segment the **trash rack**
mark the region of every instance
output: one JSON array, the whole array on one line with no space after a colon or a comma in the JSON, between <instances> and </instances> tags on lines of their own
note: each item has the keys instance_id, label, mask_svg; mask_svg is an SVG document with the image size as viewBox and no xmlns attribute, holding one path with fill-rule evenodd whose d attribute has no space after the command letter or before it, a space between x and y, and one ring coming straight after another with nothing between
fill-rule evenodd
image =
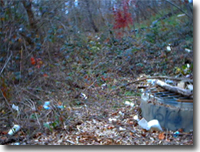
<instances>
[{"instance_id":1,"label":"trash rack","mask_svg":"<svg viewBox=\"0 0 200 152\"><path fill-rule=\"evenodd\" d=\"M141 95L141 102L140 106L142 111L142 116L148 121L149 121L153 119L157 119L159 122L162 128L170 130L175 131L179 129L183 129L184 132L188 132L193 131L193 99L190 98L177 93L162 89L164 90L161 91L154 87L153 91L146 92Z\"/></svg>"}]
</instances>

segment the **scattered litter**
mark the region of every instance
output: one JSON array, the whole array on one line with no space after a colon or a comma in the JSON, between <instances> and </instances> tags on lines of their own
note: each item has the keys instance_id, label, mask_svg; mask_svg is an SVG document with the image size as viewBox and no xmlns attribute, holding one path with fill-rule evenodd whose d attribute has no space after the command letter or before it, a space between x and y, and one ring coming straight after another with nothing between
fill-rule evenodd
<instances>
[{"instance_id":1,"label":"scattered litter","mask_svg":"<svg viewBox=\"0 0 200 152\"><path fill-rule=\"evenodd\" d=\"M107 86L107 84L105 83L101 85L102 90L104 90Z\"/></svg>"},{"instance_id":2,"label":"scattered litter","mask_svg":"<svg viewBox=\"0 0 200 152\"><path fill-rule=\"evenodd\" d=\"M147 93L143 93L141 96L142 100L147 101L148 100L150 95Z\"/></svg>"},{"instance_id":3,"label":"scattered litter","mask_svg":"<svg viewBox=\"0 0 200 152\"><path fill-rule=\"evenodd\" d=\"M47 110L52 109L50 105L50 101L46 101L43 106L43 108ZM64 109L64 106L62 105L58 105L57 108L62 109Z\"/></svg>"},{"instance_id":4,"label":"scattered litter","mask_svg":"<svg viewBox=\"0 0 200 152\"><path fill-rule=\"evenodd\" d=\"M177 136L181 133L178 131L174 132L174 136L173 134L174 137L179 137Z\"/></svg>"},{"instance_id":5,"label":"scattered litter","mask_svg":"<svg viewBox=\"0 0 200 152\"><path fill-rule=\"evenodd\" d=\"M177 86L178 87L184 89L185 89L185 82L182 81L178 83Z\"/></svg>"},{"instance_id":6,"label":"scattered litter","mask_svg":"<svg viewBox=\"0 0 200 152\"><path fill-rule=\"evenodd\" d=\"M118 120L115 118L108 118L109 122L116 122Z\"/></svg>"},{"instance_id":7,"label":"scattered litter","mask_svg":"<svg viewBox=\"0 0 200 152\"><path fill-rule=\"evenodd\" d=\"M83 93L81 93L81 97L86 100L88 97Z\"/></svg>"},{"instance_id":8,"label":"scattered litter","mask_svg":"<svg viewBox=\"0 0 200 152\"><path fill-rule=\"evenodd\" d=\"M139 122L140 121L138 117L138 115L136 115L132 118L135 120Z\"/></svg>"},{"instance_id":9,"label":"scattered litter","mask_svg":"<svg viewBox=\"0 0 200 152\"><path fill-rule=\"evenodd\" d=\"M120 111L119 110L119 114L123 117L124 117L124 113Z\"/></svg>"},{"instance_id":10,"label":"scattered litter","mask_svg":"<svg viewBox=\"0 0 200 152\"><path fill-rule=\"evenodd\" d=\"M186 15L184 14L181 14L177 15L177 17L182 17Z\"/></svg>"},{"instance_id":11,"label":"scattered litter","mask_svg":"<svg viewBox=\"0 0 200 152\"><path fill-rule=\"evenodd\" d=\"M8 135L12 135L11 136L13 135L20 130L21 127L19 125L15 125L9 130Z\"/></svg>"},{"instance_id":12,"label":"scattered litter","mask_svg":"<svg viewBox=\"0 0 200 152\"><path fill-rule=\"evenodd\" d=\"M185 47L185 51L189 53L191 52L191 50L186 48Z\"/></svg>"},{"instance_id":13,"label":"scattered litter","mask_svg":"<svg viewBox=\"0 0 200 152\"><path fill-rule=\"evenodd\" d=\"M140 127L141 127L146 130L155 131L162 131L162 129L158 120L156 119L154 119L148 122L143 118L138 122L138 123Z\"/></svg>"},{"instance_id":14,"label":"scattered litter","mask_svg":"<svg viewBox=\"0 0 200 152\"><path fill-rule=\"evenodd\" d=\"M50 103L49 101L48 101L46 101L43 106L43 108L47 110L52 109L49 107Z\"/></svg>"},{"instance_id":15,"label":"scattered litter","mask_svg":"<svg viewBox=\"0 0 200 152\"><path fill-rule=\"evenodd\" d=\"M166 49L169 53L171 51L171 47L169 46L167 46Z\"/></svg>"},{"instance_id":16,"label":"scattered litter","mask_svg":"<svg viewBox=\"0 0 200 152\"><path fill-rule=\"evenodd\" d=\"M64 109L64 106L62 105L56 106L60 109Z\"/></svg>"},{"instance_id":17,"label":"scattered litter","mask_svg":"<svg viewBox=\"0 0 200 152\"><path fill-rule=\"evenodd\" d=\"M165 83L170 84L174 84L174 81L170 80L165 80Z\"/></svg>"},{"instance_id":18,"label":"scattered litter","mask_svg":"<svg viewBox=\"0 0 200 152\"><path fill-rule=\"evenodd\" d=\"M125 101L125 105L132 107L134 107L134 103L127 101Z\"/></svg>"},{"instance_id":19,"label":"scattered litter","mask_svg":"<svg viewBox=\"0 0 200 152\"><path fill-rule=\"evenodd\" d=\"M153 85L155 85L156 80L154 79L147 79L147 83L149 83Z\"/></svg>"},{"instance_id":20,"label":"scattered litter","mask_svg":"<svg viewBox=\"0 0 200 152\"><path fill-rule=\"evenodd\" d=\"M21 144L17 142L12 145L19 145Z\"/></svg>"},{"instance_id":21,"label":"scattered litter","mask_svg":"<svg viewBox=\"0 0 200 152\"><path fill-rule=\"evenodd\" d=\"M127 129L120 127L119 126L119 131L125 131Z\"/></svg>"},{"instance_id":22,"label":"scattered litter","mask_svg":"<svg viewBox=\"0 0 200 152\"><path fill-rule=\"evenodd\" d=\"M187 85L187 89L191 91L192 93L193 89L193 85L192 84L188 84L190 85Z\"/></svg>"},{"instance_id":23,"label":"scattered litter","mask_svg":"<svg viewBox=\"0 0 200 152\"><path fill-rule=\"evenodd\" d=\"M19 112L19 107L14 105L13 103L12 107L13 109Z\"/></svg>"}]
</instances>

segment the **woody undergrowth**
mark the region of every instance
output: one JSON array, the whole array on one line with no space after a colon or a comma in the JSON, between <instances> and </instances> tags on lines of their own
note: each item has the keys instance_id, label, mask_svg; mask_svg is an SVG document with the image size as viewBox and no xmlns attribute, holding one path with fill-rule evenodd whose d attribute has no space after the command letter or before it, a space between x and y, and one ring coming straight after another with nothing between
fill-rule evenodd
<instances>
[{"instance_id":1,"label":"woody undergrowth","mask_svg":"<svg viewBox=\"0 0 200 152\"><path fill-rule=\"evenodd\" d=\"M131 20L126 25L116 24L113 31L116 36L113 40L108 31L86 36L83 33L76 35L72 42L63 41L63 34L58 34L64 32L62 26L49 27L45 37L35 34L28 31L34 44L29 46L25 38L17 34L12 35L6 39L3 38L9 35L9 30L13 30L12 33L17 32L16 29L8 27L16 26L14 22L11 26L6 25L0 41L4 41L3 50L1 53L1 67L5 67L1 73L0 78L1 93L0 91L1 107L0 105L2 135L15 124L20 125L22 129L15 137L24 136L27 140L33 138L38 132L43 133L52 133L53 131L66 129L64 131L72 132L77 130L76 126L86 121L94 119L103 120L107 119L110 114L114 113L124 106L124 101L129 100L138 105L140 93L135 87L130 90L122 89L111 92L114 88L127 83L136 78L141 74L151 75L155 74L172 76L180 74L183 75L192 74L192 67L188 73L184 73L184 66L188 63L193 65L193 52L187 53L183 50L186 48L193 50L192 41L193 43L193 29L186 17L179 19L175 15L159 22L155 27L147 28L140 32L136 33L131 33L131 31L122 30L122 36L119 26L126 27ZM43 106L46 101L51 101L50 109L46 110ZM116 12L117 21L122 22L120 11ZM170 43L173 49L170 53L166 51L166 47ZM137 107L133 113L140 114L140 108ZM18 106L18 111L12 108L13 105ZM124 7L125 13L128 13ZM84 94L87 98L81 95Z\"/></svg>"}]
</instances>

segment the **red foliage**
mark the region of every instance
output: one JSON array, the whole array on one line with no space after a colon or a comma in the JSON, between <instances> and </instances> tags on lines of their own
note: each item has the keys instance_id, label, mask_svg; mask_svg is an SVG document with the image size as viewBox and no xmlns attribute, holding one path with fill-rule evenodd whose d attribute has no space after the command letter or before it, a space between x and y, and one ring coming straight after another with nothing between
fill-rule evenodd
<instances>
[{"instance_id":1,"label":"red foliage","mask_svg":"<svg viewBox=\"0 0 200 152\"><path fill-rule=\"evenodd\" d=\"M129 13L128 8L129 0L123 0L122 3L122 9L116 8L118 9L113 9L114 15L115 23L113 28L116 29L118 29L128 27L128 25L133 23L132 16L131 18L131 13Z\"/></svg>"},{"instance_id":2,"label":"red foliage","mask_svg":"<svg viewBox=\"0 0 200 152\"><path fill-rule=\"evenodd\" d=\"M30 60L32 65L36 65L36 68L40 68L41 67L43 63L41 58L37 58L31 57Z\"/></svg>"},{"instance_id":3,"label":"red foliage","mask_svg":"<svg viewBox=\"0 0 200 152\"><path fill-rule=\"evenodd\" d=\"M30 61L31 59L31 64L34 65L36 64L36 61L34 57L31 57Z\"/></svg>"}]
</instances>

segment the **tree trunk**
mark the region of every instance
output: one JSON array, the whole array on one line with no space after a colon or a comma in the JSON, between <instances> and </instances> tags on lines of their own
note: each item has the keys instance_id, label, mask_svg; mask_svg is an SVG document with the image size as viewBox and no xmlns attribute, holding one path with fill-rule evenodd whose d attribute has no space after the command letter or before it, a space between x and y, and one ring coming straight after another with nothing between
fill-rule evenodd
<instances>
[{"instance_id":1,"label":"tree trunk","mask_svg":"<svg viewBox=\"0 0 200 152\"><path fill-rule=\"evenodd\" d=\"M92 16L89 5L89 1L87 0L85 0L86 4L86 7L88 8L86 8L88 12L89 18L91 25L95 32L99 32L99 30L95 24L93 19Z\"/></svg>"}]
</instances>

